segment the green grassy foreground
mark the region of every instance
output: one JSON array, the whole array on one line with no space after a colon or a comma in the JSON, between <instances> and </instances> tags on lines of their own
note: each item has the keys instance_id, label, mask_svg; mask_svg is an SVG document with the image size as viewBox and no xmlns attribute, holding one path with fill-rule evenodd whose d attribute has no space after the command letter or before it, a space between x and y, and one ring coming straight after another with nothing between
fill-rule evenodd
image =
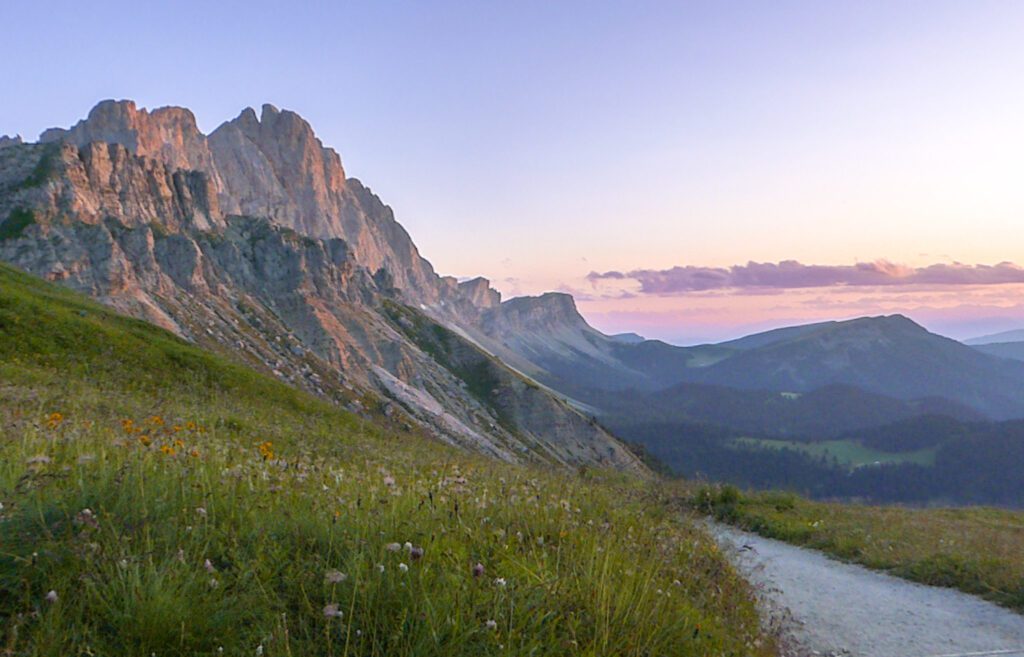
<instances>
[{"instance_id":1,"label":"green grassy foreground","mask_svg":"<svg viewBox=\"0 0 1024 657\"><path fill-rule=\"evenodd\" d=\"M981 507L932 509L812 502L792 494L776 492L742 493L731 485L718 488L703 487L687 493L692 506L721 520L768 537L821 550L836 557L921 583L955 588L977 595L1024 613L1024 512Z\"/></svg>"},{"instance_id":2,"label":"green grassy foreground","mask_svg":"<svg viewBox=\"0 0 1024 657\"><path fill-rule=\"evenodd\" d=\"M775 647L760 631L750 591L703 532L680 517L669 495L656 485L604 472L574 473L491 462L414 436L393 434L292 388L193 347L155 327L117 315L79 296L0 265L0 654L7 655L663 655L770 655Z\"/></svg>"}]
</instances>

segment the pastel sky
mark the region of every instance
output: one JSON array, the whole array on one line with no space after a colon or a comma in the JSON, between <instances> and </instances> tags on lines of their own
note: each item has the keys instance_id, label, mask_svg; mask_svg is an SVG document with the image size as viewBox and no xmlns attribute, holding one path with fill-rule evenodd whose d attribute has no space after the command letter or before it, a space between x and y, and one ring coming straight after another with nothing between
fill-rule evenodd
<instances>
[{"instance_id":1,"label":"pastel sky","mask_svg":"<svg viewBox=\"0 0 1024 657\"><path fill-rule=\"evenodd\" d=\"M61 2L6 0L0 58L0 131L34 138L46 127L72 124L101 98L130 98L147 107L188 105L207 132L249 106L268 102L300 112L340 154L348 172L380 193L438 271L461 276L486 275L508 296L557 289L574 292L587 318L606 332L633 331L678 342L713 340L789 323L903 311L933 329L960 338L1024 325L1024 284L1017 265L1024 262L1024 3L1016 1L684 2L198 2Z\"/></svg>"}]
</instances>

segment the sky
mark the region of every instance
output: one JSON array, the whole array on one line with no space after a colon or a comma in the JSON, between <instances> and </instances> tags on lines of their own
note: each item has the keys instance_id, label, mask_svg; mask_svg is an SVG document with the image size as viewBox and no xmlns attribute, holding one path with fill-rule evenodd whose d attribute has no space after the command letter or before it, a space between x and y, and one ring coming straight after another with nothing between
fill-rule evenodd
<instances>
[{"instance_id":1,"label":"sky","mask_svg":"<svg viewBox=\"0 0 1024 657\"><path fill-rule=\"evenodd\" d=\"M71 125L103 98L132 98L142 106L187 105L207 133L246 107L268 102L299 112L341 156L348 175L361 179L387 202L437 271L462 277L486 275L506 297L555 290L573 293L586 318L605 332L631 331L679 343L713 341L786 324L903 312L933 330L960 338L1024 325L1024 84L1024 3L1015 1L757 2L259 2L60 2L5 0L0 58L0 131L34 139L46 127Z\"/></svg>"}]
</instances>

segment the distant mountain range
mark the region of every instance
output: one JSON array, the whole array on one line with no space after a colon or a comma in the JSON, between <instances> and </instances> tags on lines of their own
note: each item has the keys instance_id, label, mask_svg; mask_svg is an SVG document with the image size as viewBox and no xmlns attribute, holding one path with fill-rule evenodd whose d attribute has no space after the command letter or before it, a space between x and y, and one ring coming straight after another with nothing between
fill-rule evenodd
<instances>
[{"instance_id":1,"label":"distant mountain range","mask_svg":"<svg viewBox=\"0 0 1024 657\"><path fill-rule=\"evenodd\" d=\"M1024 364L987 354L953 340L932 333L902 315L868 317L846 321L821 323L778 329L719 344L680 348L656 340L624 341L604 335L588 325L567 294L547 294L539 297L513 299L485 311L474 338L489 350L545 384L587 403L599 391L659 391L650 398L664 398L668 390L683 383L716 386L723 390L786 393L808 393L832 386L852 394L864 393L915 404L931 413L945 408L951 415L965 417L971 413L994 419L1024 418ZM683 387L676 392L691 394L699 388Z\"/></svg>"}]
</instances>

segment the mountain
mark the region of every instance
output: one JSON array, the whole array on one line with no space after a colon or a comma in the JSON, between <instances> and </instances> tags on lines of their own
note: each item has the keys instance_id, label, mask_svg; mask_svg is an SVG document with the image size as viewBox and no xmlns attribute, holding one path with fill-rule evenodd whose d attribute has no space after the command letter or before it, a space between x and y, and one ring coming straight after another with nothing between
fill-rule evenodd
<instances>
[{"instance_id":1,"label":"mountain","mask_svg":"<svg viewBox=\"0 0 1024 657\"><path fill-rule=\"evenodd\" d=\"M1017 329L973 338L964 341L964 344L974 346L1001 343L1024 342L1024 329Z\"/></svg>"},{"instance_id":2,"label":"mountain","mask_svg":"<svg viewBox=\"0 0 1024 657\"><path fill-rule=\"evenodd\" d=\"M956 341L933 334L900 314L823 324L754 349L748 349L699 372L696 381L740 388L803 392L834 384L852 385L871 392L899 399L942 397L970 406L991 417L1001 419L1024 416L1024 365L983 354Z\"/></svg>"},{"instance_id":3,"label":"mountain","mask_svg":"<svg viewBox=\"0 0 1024 657\"><path fill-rule=\"evenodd\" d=\"M539 297L511 299L484 313L478 338L487 348L552 388L599 407L598 399L608 397L603 391L634 390L652 392L683 384L698 384L738 390L784 393L807 393L829 386L853 387L876 396L916 403L925 399L931 412L948 399L949 413L960 416L968 408L994 419L1024 418L1024 364L991 356L953 340L931 333L904 316L896 315L811 324L774 330L719 344L679 347L657 341L621 342L590 327L567 295L550 294Z\"/></svg>"},{"instance_id":4,"label":"mountain","mask_svg":"<svg viewBox=\"0 0 1024 657\"><path fill-rule=\"evenodd\" d=\"M997 342L973 345L973 348L980 352L996 357L1020 361L1024 361L1024 340L1017 342Z\"/></svg>"},{"instance_id":5,"label":"mountain","mask_svg":"<svg viewBox=\"0 0 1024 657\"><path fill-rule=\"evenodd\" d=\"M656 390L688 379L687 370L713 358L718 348L680 348L658 341L608 336L590 326L579 312L572 297L562 293L548 293L538 297L519 297L503 302L484 311L477 322L466 329L474 340L512 366L551 387L571 396L585 396L589 390L616 390L627 389Z\"/></svg>"},{"instance_id":6,"label":"mountain","mask_svg":"<svg viewBox=\"0 0 1024 657\"><path fill-rule=\"evenodd\" d=\"M361 411L378 405L428 429L440 439L510 461L535 460L569 464L600 464L642 472L638 459L601 427L491 356L450 326L472 322L501 300L483 278L465 282L437 275L385 204L358 180L346 177L337 153L323 146L309 125L295 113L265 105L259 117L249 108L207 136L198 131L193 113L183 108L139 109L131 101L103 101L73 128L47 130L36 144L9 144L0 150L0 258L28 272L87 293L125 313L151 321L195 343L221 351L298 386Z\"/></svg>"}]
</instances>

